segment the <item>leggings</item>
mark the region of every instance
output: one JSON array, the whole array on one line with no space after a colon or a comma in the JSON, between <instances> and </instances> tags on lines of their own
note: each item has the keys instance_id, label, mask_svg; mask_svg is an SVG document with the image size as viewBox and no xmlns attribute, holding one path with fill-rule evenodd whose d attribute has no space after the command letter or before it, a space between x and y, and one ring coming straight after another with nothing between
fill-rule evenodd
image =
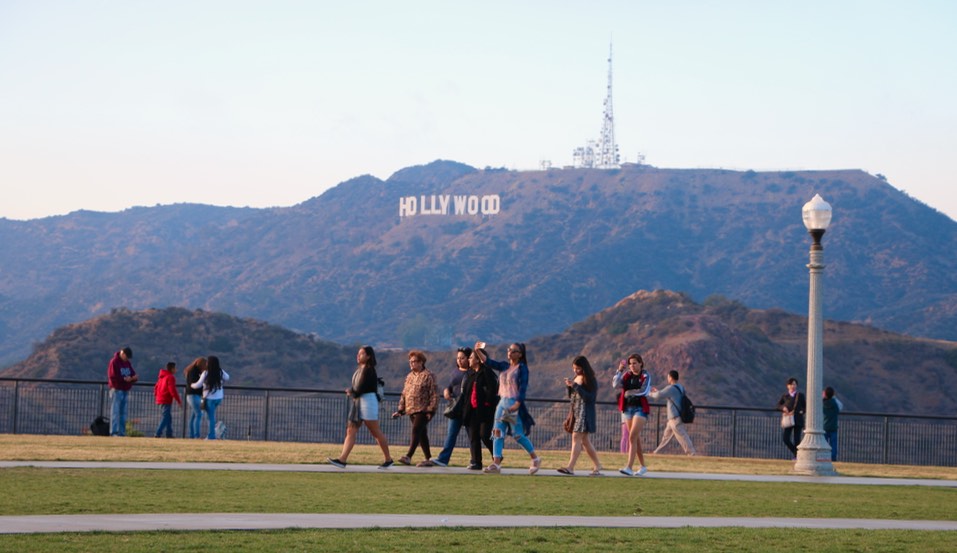
<instances>
[{"instance_id":1,"label":"leggings","mask_svg":"<svg viewBox=\"0 0 957 553\"><path fill-rule=\"evenodd\" d=\"M429 419L428 414L424 412L410 414L410 418L412 422L412 430L411 441L407 455L410 459L415 452L417 447L421 446L422 451L426 459L431 459L431 454L429 440L427 430Z\"/></svg>"},{"instance_id":2,"label":"leggings","mask_svg":"<svg viewBox=\"0 0 957 553\"><path fill-rule=\"evenodd\" d=\"M797 447L801 442L803 427L794 426L782 430L782 440L793 456L797 456Z\"/></svg>"}]
</instances>

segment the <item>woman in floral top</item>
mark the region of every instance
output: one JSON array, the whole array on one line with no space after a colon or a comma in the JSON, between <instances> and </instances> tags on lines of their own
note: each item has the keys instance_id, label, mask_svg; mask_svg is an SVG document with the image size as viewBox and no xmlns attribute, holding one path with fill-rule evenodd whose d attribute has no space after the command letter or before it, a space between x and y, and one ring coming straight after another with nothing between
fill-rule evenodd
<instances>
[{"instance_id":1,"label":"woman in floral top","mask_svg":"<svg viewBox=\"0 0 957 553\"><path fill-rule=\"evenodd\" d=\"M422 351L414 350L409 352L410 371L405 381L399 404L398 410L393 414L393 419L408 414L412 423L412 431L411 442L407 454L398 460L401 464L410 465L416 449L420 446L425 457L424 461L418 463L418 467L429 467L433 466L427 429L428 424L437 409L438 399L436 382L433 375L426 367L426 356Z\"/></svg>"}]
</instances>

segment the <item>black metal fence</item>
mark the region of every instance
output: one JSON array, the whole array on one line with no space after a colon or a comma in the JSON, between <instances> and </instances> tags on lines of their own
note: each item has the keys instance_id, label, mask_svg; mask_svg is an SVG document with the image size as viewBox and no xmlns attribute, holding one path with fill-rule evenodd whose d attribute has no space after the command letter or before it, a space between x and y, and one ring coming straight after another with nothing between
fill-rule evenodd
<instances>
[{"instance_id":1,"label":"black metal fence","mask_svg":"<svg viewBox=\"0 0 957 553\"><path fill-rule=\"evenodd\" d=\"M339 443L343 440L349 402L341 390L227 387L224 401L217 411L217 419L227 423L227 439L329 443ZM940 417L848 412L840 415L839 461L870 463L945 466L957 466L957 417ZM107 387L104 382L0 378L0 433L75 435L90 433L89 425L98 415L109 416L110 406ZM778 412L770 409L699 405L695 422L687 427L699 455L751 458L787 459L790 455L781 440ZM529 398L526 403L537 422L530 435L538 449L569 449L570 437L561 429L568 407L567 400ZM129 419L134 430L152 437L160 419L160 409L154 402L152 384L137 384L129 394ZM612 402L598 402L598 429L591 441L599 451L620 451L621 425L617 408ZM387 417L398 405L398 393L389 393L380 408L380 423L391 444L408 444L409 421ZM663 404L653 404L651 417L641 436L645 452L653 449L664 430L667 412ZM447 421L440 416L432 421L429 432L435 454L440 450L447 433ZM188 409L174 410L174 436L185 436ZM359 432L359 443L373 444L368 432ZM456 447L467 448L467 437L462 431ZM681 453L680 446L673 441L666 453ZM517 447L509 440L507 447Z\"/></svg>"}]
</instances>

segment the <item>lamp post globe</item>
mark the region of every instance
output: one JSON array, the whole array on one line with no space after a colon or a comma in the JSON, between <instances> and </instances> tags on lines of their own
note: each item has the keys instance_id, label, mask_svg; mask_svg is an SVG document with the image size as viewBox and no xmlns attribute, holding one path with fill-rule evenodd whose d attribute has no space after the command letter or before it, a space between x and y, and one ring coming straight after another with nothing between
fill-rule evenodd
<instances>
[{"instance_id":1,"label":"lamp post globe","mask_svg":"<svg viewBox=\"0 0 957 553\"><path fill-rule=\"evenodd\" d=\"M830 459L831 449L824 436L822 395L823 385L823 316L821 282L824 268L822 238L831 221L832 213L831 206L817 193L802 209L802 215L805 226L813 239L810 251L810 262L807 266L810 275L808 323L808 347L806 416L804 437L798 447L797 458L793 471L798 474L824 476L836 474Z\"/></svg>"}]
</instances>

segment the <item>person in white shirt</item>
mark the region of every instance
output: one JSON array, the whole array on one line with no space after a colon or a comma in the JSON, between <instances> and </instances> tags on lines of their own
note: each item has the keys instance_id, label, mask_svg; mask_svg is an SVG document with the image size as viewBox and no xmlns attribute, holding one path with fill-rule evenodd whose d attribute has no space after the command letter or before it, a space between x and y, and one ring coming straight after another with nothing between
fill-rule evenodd
<instances>
[{"instance_id":1,"label":"person in white shirt","mask_svg":"<svg viewBox=\"0 0 957 553\"><path fill-rule=\"evenodd\" d=\"M216 411L224 398L223 385L229 378L229 374L221 368L218 357L210 355L207 359L207 366L195 383L191 384L191 388L203 390L203 400L209 425L207 439L216 440Z\"/></svg>"}]
</instances>

